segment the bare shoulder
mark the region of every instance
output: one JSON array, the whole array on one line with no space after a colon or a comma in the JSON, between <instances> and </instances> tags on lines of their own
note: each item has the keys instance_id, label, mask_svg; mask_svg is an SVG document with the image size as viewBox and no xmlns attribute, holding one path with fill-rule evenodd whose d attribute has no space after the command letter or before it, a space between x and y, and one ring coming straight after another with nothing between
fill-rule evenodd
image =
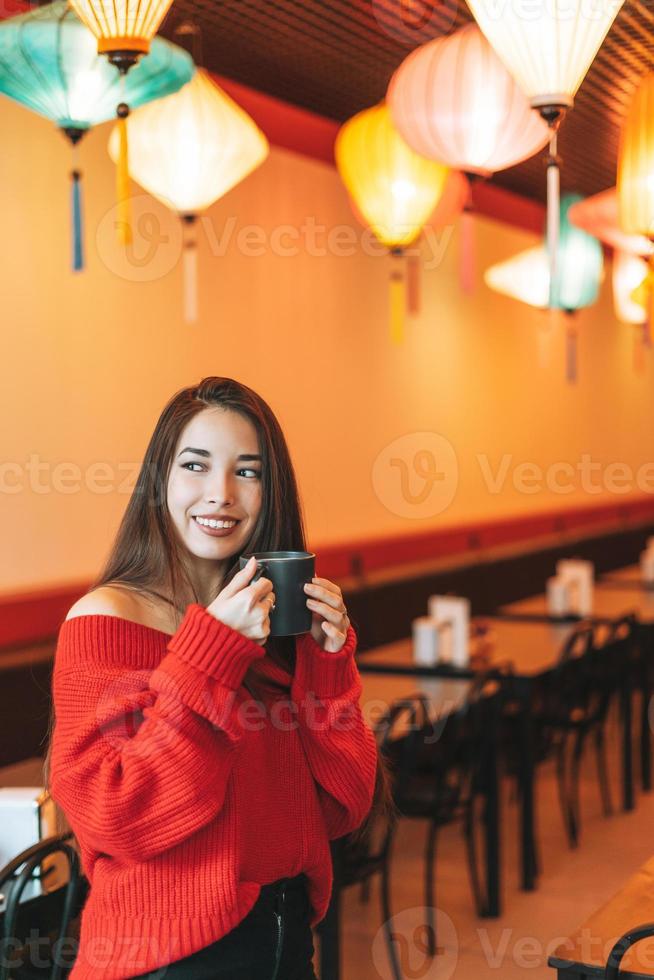
<instances>
[{"instance_id":1,"label":"bare shoulder","mask_svg":"<svg viewBox=\"0 0 654 980\"><path fill-rule=\"evenodd\" d=\"M73 604L66 616L66 620L81 616L92 615L108 615L131 619L136 617L140 609L138 594L128 588L117 585L104 585L84 595Z\"/></svg>"}]
</instances>

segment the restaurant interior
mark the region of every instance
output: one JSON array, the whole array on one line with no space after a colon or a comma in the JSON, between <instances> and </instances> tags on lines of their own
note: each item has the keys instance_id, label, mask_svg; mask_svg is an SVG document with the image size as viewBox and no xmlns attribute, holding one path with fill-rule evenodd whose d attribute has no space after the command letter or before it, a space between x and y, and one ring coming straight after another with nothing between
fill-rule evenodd
<instances>
[{"instance_id":1,"label":"restaurant interior","mask_svg":"<svg viewBox=\"0 0 654 980\"><path fill-rule=\"evenodd\" d=\"M99 573L119 526L159 413L172 393L207 376L232 377L261 393L280 420L295 466L315 573L339 585L356 635L362 711L389 768L394 809L379 815L363 840L351 834L331 842L334 882L328 914L315 928L315 968L320 980L545 980L654 976L654 805L652 748L654 663L654 468L648 418L654 403L654 13L638 0L317 0L58 0L48 3L3 0L0 10L0 187L5 245L0 283L3 329L0 589L0 915L3 931L0 979L68 976L88 887L72 833L50 797L44 768L52 722L52 674L58 635L68 611ZM37 937L46 944L38 968L25 952Z\"/></svg>"}]
</instances>

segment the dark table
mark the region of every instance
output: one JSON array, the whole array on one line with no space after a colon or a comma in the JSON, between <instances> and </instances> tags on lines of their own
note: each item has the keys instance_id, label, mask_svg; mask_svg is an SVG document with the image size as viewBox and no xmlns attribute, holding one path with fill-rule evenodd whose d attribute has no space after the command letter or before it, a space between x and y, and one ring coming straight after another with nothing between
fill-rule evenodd
<instances>
[{"instance_id":1,"label":"dark table","mask_svg":"<svg viewBox=\"0 0 654 980\"><path fill-rule=\"evenodd\" d=\"M469 668L458 670L444 663L430 668L418 667L413 660L411 639L382 646L359 655L358 661L360 673L401 673L434 677L473 676L481 670L500 669L510 663L512 671L511 681L513 692L523 706L520 716L519 773L521 792L521 846L522 886L524 890L533 890L536 886L535 826L534 807L534 756L532 723L528 707L533 683L556 666L562 648L577 625L573 622L564 623L505 619L501 617L483 617L485 632L483 638L473 642L471 648L473 659ZM474 661L475 652L483 653L483 658Z\"/></svg>"}]
</instances>

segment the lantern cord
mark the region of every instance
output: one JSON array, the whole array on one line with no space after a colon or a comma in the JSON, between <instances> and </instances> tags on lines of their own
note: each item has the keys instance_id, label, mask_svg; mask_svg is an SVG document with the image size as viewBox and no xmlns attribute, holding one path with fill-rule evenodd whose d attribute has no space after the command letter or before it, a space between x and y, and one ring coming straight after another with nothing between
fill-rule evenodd
<instances>
[{"instance_id":1,"label":"lantern cord","mask_svg":"<svg viewBox=\"0 0 654 980\"><path fill-rule=\"evenodd\" d=\"M117 229L119 242L124 245L132 244L132 235L129 192L129 161L127 121L130 110L126 102L122 100L125 90L125 77L124 73L121 77L121 101L117 107L119 145L116 176L117 209L118 213Z\"/></svg>"},{"instance_id":2,"label":"lantern cord","mask_svg":"<svg viewBox=\"0 0 654 980\"><path fill-rule=\"evenodd\" d=\"M414 316L420 314L421 304L421 277L422 267L420 251L417 244L414 250L407 254L406 263L407 305L407 310L409 314Z\"/></svg>"},{"instance_id":3,"label":"lantern cord","mask_svg":"<svg viewBox=\"0 0 654 980\"><path fill-rule=\"evenodd\" d=\"M461 218L460 273L461 288L466 295L470 295L474 292L475 278L475 243L472 192L472 182L469 181L468 195Z\"/></svg>"},{"instance_id":4,"label":"lantern cord","mask_svg":"<svg viewBox=\"0 0 654 980\"><path fill-rule=\"evenodd\" d=\"M404 317L406 305L405 282L404 270L402 266L403 254L402 248L391 249L391 259L392 265L389 282L389 301L390 333L391 341L398 344L404 340Z\"/></svg>"},{"instance_id":5,"label":"lantern cord","mask_svg":"<svg viewBox=\"0 0 654 980\"><path fill-rule=\"evenodd\" d=\"M184 318L186 323L191 324L196 323L198 319L198 244L193 230L196 217L195 215L184 215L182 219L184 224L183 272Z\"/></svg>"},{"instance_id":6,"label":"lantern cord","mask_svg":"<svg viewBox=\"0 0 654 980\"><path fill-rule=\"evenodd\" d=\"M557 133L555 129L550 137L549 152L546 163L547 167L547 246L549 257L550 281L550 305L552 302L552 298L555 287L555 279L557 271L557 257L559 238L560 204L560 161L557 155Z\"/></svg>"},{"instance_id":7,"label":"lantern cord","mask_svg":"<svg viewBox=\"0 0 654 980\"><path fill-rule=\"evenodd\" d=\"M569 322L566 328L566 379L568 383L574 384L577 380L577 349L578 345L577 331L575 327L571 322L572 314L568 313Z\"/></svg>"}]
</instances>

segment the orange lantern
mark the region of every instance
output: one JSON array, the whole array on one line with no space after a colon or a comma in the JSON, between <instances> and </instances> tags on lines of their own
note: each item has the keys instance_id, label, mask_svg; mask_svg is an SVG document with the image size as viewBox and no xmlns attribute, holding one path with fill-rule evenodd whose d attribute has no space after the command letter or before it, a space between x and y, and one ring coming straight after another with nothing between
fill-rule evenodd
<instances>
[{"instance_id":1,"label":"orange lantern","mask_svg":"<svg viewBox=\"0 0 654 980\"><path fill-rule=\"evenodd\" d=\"M650 256L654 251L654 246L646 236L638 234L630 234L624 231L620 224L617 188L611 188L578 202L571 207L568 214L570 220L573 224L597 238L605 244L623 253L635 256Z\"/></svg>"}]
</instances>

